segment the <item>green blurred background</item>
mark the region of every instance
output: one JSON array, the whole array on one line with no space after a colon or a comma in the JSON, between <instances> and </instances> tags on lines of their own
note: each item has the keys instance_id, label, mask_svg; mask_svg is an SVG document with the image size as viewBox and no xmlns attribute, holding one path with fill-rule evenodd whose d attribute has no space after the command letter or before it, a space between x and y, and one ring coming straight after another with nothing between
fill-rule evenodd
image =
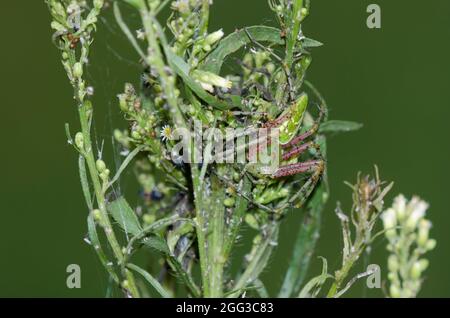
<instances>
[{"instance_id":1,"label":"green blurred background","mask_svg":"<svg viewBox=\"0 0 450 318\"><path fill-rule=\"evenodd\" d=\"M333 211L338 199L348 208L351 194L343 180L353 181L358 171L371 172L373 164L377 164L384 179L395 181L395 187L388 199L388 205L396 193L418 194L431 203L429 216L433 222L432 234L438 241L437 249L429 254L430 263L421 297L450 297L450 251L446 245L450 235L449 191L450 169L449 126L450 110L450 2L446 0L421 1L399 0L348 0L342 1L312 0L312 13L304 27L306 35L324 42L326 46L313 50L314 62L307 76L322 91L330 106L330 118L352 120L364 123L365 127L361 131L330 138L329 163L332 196L324 216L322 234L317 254L327 258L333 271L341 262L341 240L338 222ZM0 2L1 64L2 143L0 197L0 296L77 297L104 297L106 288L106 276L93 251L83 240L86 232L86 212L79 184L75 153L66 143L63 123L68 122L77 130L76 112L71 97L71 89L59 61L58 51L51 42L50 17L42 0ZM139 75L136 58L113 19L108 18L100 26L92 56L90 74L97 90L95 95L97 137L105 139L105 152L111 152L110 131L120 117L114 96L122 89L124 82L137 79ZM223 28L228 33L239 27L257 24L275 25L274 17L265 0L214 0L211 29ZM300 215L291 214L283 228L281 244L264 276L272 290L280 286ZM69 291L66 286L66 266L73 263L81 265L82 289ZM382 30L369 30L366 25L368 3L378 3L382 10ZM384 241L380 240L375 246L370 262L380 264L386 279ZM359 282L348 296L362 296L364 282ZM383 296L379 290L370 290L366 295L376 297ZM313 266L311 274L318 274L321 266Z\"/></svg>"}]
</instances>

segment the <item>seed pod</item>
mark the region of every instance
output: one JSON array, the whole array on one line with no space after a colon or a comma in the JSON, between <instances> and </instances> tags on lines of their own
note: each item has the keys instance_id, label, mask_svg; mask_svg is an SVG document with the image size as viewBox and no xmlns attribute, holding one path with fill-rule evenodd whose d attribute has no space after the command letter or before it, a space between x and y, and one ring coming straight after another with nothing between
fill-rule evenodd
<instances>
[{"instance_id":1,"label":"seed pod","mask_svg":"<svg viewBox=\"0 0 450 318\"><path fill-rule=\"evenodd\" d=\"M84 147L84 137L82 133L80 132L78 132L75 136L75 144L81 151Z\"/></svg>"},{"instance_id":2,"label":"seed pod","mask_svg":"<svg viewBox=\"0 0 450 318\"><path fill-rule=\"evenodd\" d=\"M106 170L106 165L104 161L100 159L98 161L97 159L96 165L98 172L102 173L103 172Z\"/></svg>"}]
</instances>

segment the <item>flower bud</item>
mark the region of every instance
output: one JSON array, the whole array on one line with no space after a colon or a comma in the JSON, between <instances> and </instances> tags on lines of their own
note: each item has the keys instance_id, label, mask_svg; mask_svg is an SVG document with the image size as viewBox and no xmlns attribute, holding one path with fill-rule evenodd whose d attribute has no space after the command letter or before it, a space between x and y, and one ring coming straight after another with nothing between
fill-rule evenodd
<instances>
[{"instance_id":1,"label":"flower bud","mask_svg":"<svg viewBox=\"0 0 450 318\"><path fill-rule=\"evenodd\" d=\"M416 280L420 278L422 273L422 267L420 262L418 261L416 261L412 266L410 272L410 276L414 279Z\"/></svg>"},{"instance_id":2,"label":"flower bud","mask_svg":"<svg viewBox=\"0 0 450 318\"><path fill-rule=\"evenodd\" d=\"M248 213L245 217L245 222L252 228L256 230L260 229L259 228L259 225L257 220L253 214Z\"/></svg>"},{"instance_id":3,"label":"flower bud","mask_svg":"<svg viewBox=\"0 0 450 318\"><path fill-rule=\"evenodd\" d=\"M100 172L100 177L103 181L107 181L109 177L110 174L110 170L109 169L105 169L101 174Z\"/></svg>"},{"instance_id":4,"label":"flower bud","mask_svg":"<svg viewBox=\"0 0 450 318\"><path fill-rule=\"evenodd\" d=\"M388 259L388 268L390 272L397 272L399 268L399 264L397 256L393 255L390 255Z\"/></svg>"},{"instance_id":5,"label":"flower bud","mask_svg":"<svg viewBox=\"0 0 450 318\"><path fill-rule=\"evenodd\" d=\"M393 208L396 211L398 220L400 221L404 220L406 212L406 199L403 195L399 195L394 199Z\"/></svg>"},{"instance_id":6,"label":"flower bud","mask_svg":"<svg viewBox=\"0 0 450 318\"><path fill-rule=\"evenodd\" d=\"M219 30L208 35L205 40L205 43L209 45L212 45L219 41L224 35L224 33L222 29Z\"/></svg>"},{"instance_id":7,"label":"flower bud","mask_svg":"<svg viewBox=\"0 0 450 318\"><path fill-rule=\"evenodd\" d=\"M124 112L127 112L129 109L127 101L127 98L125 94L120 94L118 95L119 101L119 105L120 109Z\"/></svg>"},{"instance_id":8,"label":"flower bud","mask_svg":"<svg viewBox=\"0 0 450 318\"><path fill-rule=\"evenodd\" d=\"M435 239L429 239L426 244L425 246L428 251L429 251L433 250L436 246L437 243Z\"/></svg>"},{"instance_id":9,"label":"flower bud","mask_svg":"<svg viewBox=\"0 0 450 318\"><path fill-rule=\"evenodd\" d=\"M426 259L420 259L419 261L420 267L422 272L426 270L427 269L429 265L429 261Z\"/></svg>"},{"instance_id":10,"label":"flower bud","mask_svg":"<svg viewBox=\"0 0 450 318\"><path fill-rule=\"evenodd\" d=\"M80 79L83 75L83 67L81 63L78 62L74 64L73 69L73 75L76 79Z\"/></svg>"},{"instance_id":11,"label":"flower bud","mask_svg":"<svg viewBox=\"0 0 450 318\"><path fill-rule=\"evenodd\" d=\"M134 139L140 139L141 137L141 136L138 131L134 131L131 133L131 137Z\"/></svg>"},{"instance_id":12,"label":"flower bud","mask_svg":"<svg viewBox=\"0 0 450 318\"><path fill-rule=\"evenodd\" d=\"M102 9L104 4L104 0L94 0L94 7L96 10L100 10Z\"/></svg>"},{"instance_id":13,"label":"flower bud","mask_svg":"<svg viewBox=\"0 0 450 318\"><path fill-rule=\"evenodd\" d=\"M390 296L393 298L400 298L401 296L401 292L400 288L396 285L395 286L394 284L390 286Z\"/></svg>"},{"instance_id":14,"label":"flower bud","mask_svg":"<svg viewBox=\"0 0 450 318\"><path fill-rule=\"evenodd\" d=\"M381 216L383 222L384 228L386 231L386 236L389 238L394 238L396 234L396 232L395 228L397 224L396 214L394 210L390 208L384 212Z\"/></svg>"},{"instance_id":15,"label":"flower bud","mask_svg":"<svg viewBox=\"0 0 450 318\"><path fill-rule=\"evenodd\" d=\"M216 86L219 87L230 89L232 86L232 82L222 77L210 72L197 70L193 72L193 77L203 84Z\"/></svg>"},{"instance_id":16,"label":"flower bud","mask_svg":"<svg viewBox=\"0 0 450 318\"><path fill-rule=\"evenodd\" d=\"M63 18L66 18L66 12L63 5L59 2L54 2L52 6L52 10L54 14L59 16Z\"/></svg>"},{"instance_id":17,"label":"flower bud","mask_svg":"<svg viewBox=\"0 0 450 318\"><path fill-rule=\"evenodd\" d=\"M427 220L423 219L419 221L418 231L417 244L421 247L425 247L427 243L429 236L429 231L431 227L431 222Z\"/></svg>"}]
</instances>

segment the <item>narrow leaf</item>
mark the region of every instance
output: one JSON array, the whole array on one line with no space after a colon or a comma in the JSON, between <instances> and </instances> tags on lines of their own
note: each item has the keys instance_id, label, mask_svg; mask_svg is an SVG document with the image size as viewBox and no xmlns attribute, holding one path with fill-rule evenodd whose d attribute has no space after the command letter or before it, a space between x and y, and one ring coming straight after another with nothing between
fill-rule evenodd
<instances>
[{"instance_id":1,"label":"narrow leaf","mask_svg":"<svg viewBox=\"0 0 450 318\"><path fill-rule=\"evenodd\" d=\"M323 266L321 275L315 277L309 281L301 291L298 297L299 298L305 298L316 297L321 288L325 282L328 278L333 278L333 276L329 275L327 269L327 261L326 259L321 257L321 258L323 262Z\"/></svg>"},{"instance_id":2,"label":"narrow leaf","mask_svg":"<svg viewBox=\"0 0 450 318\"><path fill-rule=\"evenodd\" d=\"M311 48L323 46L323 43L320 42L316 40L309 38L305 38L302 43L304 48Z\"/></svg>"},{"instance_id":3,"label":"narrow leaf","mask_svg":"<svg viewBox=\"0 0 450 318\"><path fill-rule=\"evenodd\" d=\"M231 54L237 52L240 48L252 42L248 35L249 33L253 40L260 42L268 42L272 44L283 45L284 41L281 37L281 31L276 28L264 26L252 26L245 29L234 32L219 42L218 46L210 53L201 66L200 69L214 73L219 74L226 57Z\"/></svg>"},{"instance_id":4,"label":"narrow leaf","mask_svg":"<svg viewBox=\"0 0 450 318\"><path fill-rule=\"evenodd\" d=\"M150 283L150 284L159 294L161 296L164 298L170 298L169 294L157 280L149 273L143 269L133 264L128 264L127 267L132 270L138 273L144 277L146 281Z\"/></svg>"},{"instance_id":5,"label":"narrow leaf","mask_svg":"<svg viewBox=\"0 0 450 318\"><path fill-rule=\"evenodd\" d=\"M181 77L186 85L201 99L209 105L214 107L220 110L225 110L229 109L231 105L225 102L218 99L204 90L202 86L190 76L191 69L189 65L180 57L175 54L169 50L167 50L166 53L170 63L177 75Z\"/></svg>"},{"instance_id":6,"label":"narrow leaf","mask_svg":"<svg viewBox=\"0 0 450 318\"><path fill-rule=\"evenodd\" d=\"M347 132L356 131L362 128L364 124L349 121L333 120L329 120L331 121L324 122L320 127L320 133L330 133Z\"/></svg>"}]
</instances>

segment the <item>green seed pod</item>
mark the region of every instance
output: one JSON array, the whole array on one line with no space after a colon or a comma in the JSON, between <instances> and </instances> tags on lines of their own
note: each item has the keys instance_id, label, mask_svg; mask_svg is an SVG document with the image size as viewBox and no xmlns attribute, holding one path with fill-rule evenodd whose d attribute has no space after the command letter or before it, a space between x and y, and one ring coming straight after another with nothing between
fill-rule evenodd
<instances>
[{"instance_id":1,"label":"green seed pod","mask_svg":"<svg viewBox=\"0 0 450 318\"><path fill-rule=\"evenodd\" d=\"M75 136L75 144L80 150L84 149L84 137L82 133L80 132L78 132Z\"/></svg>"},{"instance_id":2,"label":"green seed pod","mask_svg":"<svg viewBox=\"0 0 450 318\"><path fill-rule=\"evenodd\" d=\"M227 197L224 201L224 205L227 207L229 207L229 208L234 206L235 204L235 199L230 197L228 199Z\"/></svg>"},{"instance_id":3,"label":"green seed pod","mask_svg":"<svg viewBox=\"0 0 450 318\"><path fill-rule=\"evenodd\" d=\"M74 64L73 69L73 75L76 79L80 79L83 75L83 67L81 63L78 62Z\"/></svg>"},{"instance_id":4,"label":"green seed pod","mask_svg":"<svg viewBox=\"0 0 450 318\"><path fill-rule=\"evenodd\" d=\"M156 216L148 214L145 214L143 217L143 221L147 224L149 225L154 223L156 220Z\"/></svg>"},{"instance_id":5,"label":"green seed pod","mask_svg":"<svg viewBox=\"0 0 450 318\"><path fill-rule=\"evenodd\" d=\"M98 172L102 173L103 172L106 170L106 165L104 161L100 159L98 159L96 163L96 165Z\"/></svg>"},{"instance_id":6,"label":"green seed pod","mask_svg":"<svg viewBox=\"0 0 450 318\"><path fill-rule=\"evenodd\" d=\"M257 220L253 214L248 213L245 217L245 222L252 228L256 230L260 229L259 228L259 225Z\"/></svg>"},{"instance_id":7,"label":"green seed pod","mask_svg":"<svg viewBox=\"0 0 450 318\"><path fill-rule=\"evenodd\" d=\"M97 220L95 221L100 222L102 218L101 213L101 211L97 209L96 209L92 211L92 213L94 220Z\"/></svg>"}]
</instances>

